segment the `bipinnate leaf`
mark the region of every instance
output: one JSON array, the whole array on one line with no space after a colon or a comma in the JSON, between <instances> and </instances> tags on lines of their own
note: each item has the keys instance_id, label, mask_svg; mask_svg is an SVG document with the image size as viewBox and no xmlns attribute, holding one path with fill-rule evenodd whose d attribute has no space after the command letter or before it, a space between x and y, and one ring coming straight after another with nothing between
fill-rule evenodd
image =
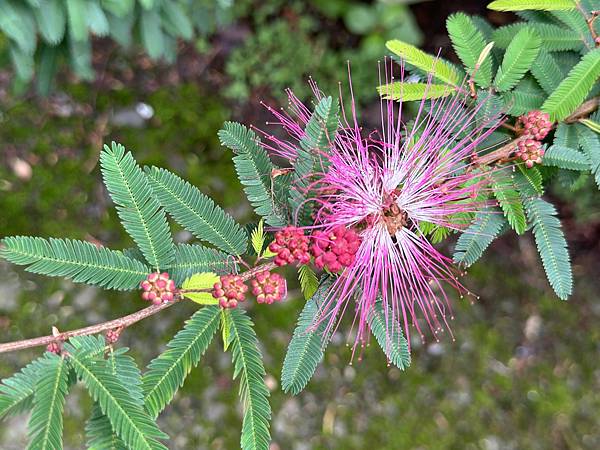
<instances>
[{"instance_id":1,"label":"bipinnate leaf","mask_svg":"<svg viewBox=\"0 0 600 450\"><path fill-rule=\"evenodd\" d=\"M368 324L371 331L375 337L377 342L386 355L389 362L403 371L410 366L411 359L408 342L403 333L400 323L394 317L391 309L388 305L387 310L382 301L378 300L372 307L368 314L367 319Z\"/></svg>"},{"instance_id":2,"label":"bipinnate leaf","mask_svg":"<svg viewBox=\"0 0 600 450\"><path fill-rule=\"evenodd\" d=\"M548 279L550 284L560 299L565 300L571 295L572 289L572 275L569 255L565 238L561 226L560 222L556 216L557 212L553 205L540 198L530 198L525 200L525 205L529 221L533 224L533 231L537 247Z\"/></svg>"},{"instance_id":3,"label":"bipinnate leaf","mask_svg":"<svg viewBox=\"0 0 600 450\"><path fill-rule=\"evenodd\" d=\"M264 148L259 145L259 140L255 133L239 123L226 122L218 134L222 145L232 149L236 155L233 159L239 179L244 188L247 197L257 214L265 219L266 224L273 226L284 226L287 222L287 217L284 206L279 202L273 191L273 185L271 175L274 167Z\"/></svg>"},{"instance_id":4,"label":"bipinnate leaf","mask_svg":"<svg viewBox=\"0 0 600 450\"><path fill-rule=\"evenodd\" d=\"M221 250L234 255L239 255L245 252L247 245L247 235L243 228L228 214L211 199L189 183L167 170L155 167L146 168L145 172L152 188L163 208L181 225L199 239L209 242Z\"/></svg>"},{"instance_id":5,"label":"bipinnate leaf","mask_svg":"<svg viewBox=\"0 0 600 450\"><path fill-rule=\"evenodd\" d=\"M168 437L160 431L155 423L137 399L132 398L128 390L117 376L113 374L106 361L90 357L87 350L78 350L67 344L65 348L69 354L69 362L79 378L85 385L93 400L98 403L103 414L107 416L115 433L122 439L125 444L131 448L150 450L160 449L167 450L165 446L156 439L166 439Z\"/></svg>"},{"instance_id":6,"label":"bipinnate leaf","mask_svg":"<svg viewBox=\"0 0 600 450\"><path fill-rule=\"evenodd\" d=\"M167 345L167 350L152 361L143 377L143 387L146 409L152 417L157 417L167 404L171 402L176 392L183 384L188 374L199 362L218 329L220 317L220 308L212 305L199 310L188 320L184 326Z\"/></svg>"},{"instance_id":7,"label":"bipinnate leaf","mask_svg":"<svg viewBox=\"0 0 600 450\"><path fill-rule=\"evenodd\" d=\"M516 189L511 175L501 171L495 171L492 176L492 187L494 194L500 205L511 227L519 234L524 233L527 223L521 199Z\"/></svg>"},{"instance_id":8,"label":"bipinnate leaf","mask_svg":"<svg viewBox=\"0 0 600 450\"><path fill-rule=\"evenodd\" d=\"M412 45L398 40L386 41L386 47L393 53L400 57L401 60L433 76L435 78L445 83L453 86L457 86L461 83L463 76L455 67L440 58L435 57L426 53Z\"/></svg>"},{"instance_id":9,"label":"bipinnate leaf","mask_svg":"<svg viewBox=\"0 0 600 450\"><path fill-rule=\"evenodd\" d=\"M506 50L502 63L496 74L494 81L494 85L499 92L504 92L514 87L531 67L537 56L541 45L541 40L535 31L529 27L523 27L514 37Z\"/></svg>"},{"instance_id":10,"label":"bipinnate leaf","mask_svg":"<svg viewBox=\"0 0 600 450\"><path fill-rule=\"evenodd\" d=\"M547 11L556 10L570 10L576 8L575 0L496 0L487 5L489 9L500 11L510 11L533 10L543 10Z\"/></svg>"},{"instance_id":11,"label":"bipinnate leaf","mask_svg":"<svg viewBox=\"0 0 600 450\"><path fill-rule=\"evenodd\" d=\"M28 423L29 439L28 449L35 450L62 450L63 414L64 405L68 387L68 375L69 369L64 357L53 354L47 352L40 368L34 392L34 402L31 416Z\"/></svg>"},{"instance_id":12,"label":"bipinnate leaf","mask_svg":"<svg viewBox=\"0 0 600 450\"><path fill-rule=\"evenodd\" d=\"M468 267L475 263L482 255L487 248L500 233L506 225L506 220L500 211L494 208L489 208L477 214L473 223L467 229L463 231L458 240L455 249L453 257L454 261Z\"/></svg>"},{"instance_id":13,"label":"bipinnate leaf","mask_svg":"<svg viewBox=\"0 0 600 450\"><path fill-rule=\"evenodd\" d=\"M234 368L234 379L239 377L240 388L239 393L244 413L240 443L242 450L268 450L270 442L269 424L271 417L271 408L268 400L269 392L264 382L265 371L252 322L242 309L238 308L231 310L231 315L229 342Z\"/></svg>"},{"instance_id":14,"label":"bipinnate leaf","mask_svg":"<svg viewBox=\"0 0 600 450\"><path fill-rule=\"evenodd\" d=\"M553 121L559 121L564 119L572 113L585 99L600 76L600 47L585 54L577 65L571 70L566 78L560 83L556 89L547 99L542 106L542 111L547 112Z\"/></svg>"},{"instance_id":15,"label":"bipinnate leaf","mask_svg":"<svg viewBox=\"0 0 600 450\"><path fill-rule=\"evenodd\" d=\"M329 276L321 279L321 284L315 293L306 303L298 318L298 322L288 347L284 361L281 378L282 389L295 395L301 392L311 379L324 354L324 350L328 342L328 338L325 334L327 322L323 321L319 322L319 309L321 304L328 292L333 280Z\"/></svg>"},{"instance_id":16,"label":"bipinnate leaf","mask_svg":"<svg viewBox=\"0 0 600 450\"><path fill-rule=\"evenodd\" d=\"M492 60L490 56L485 57L475 71L477 64L487 44L483 35L470 17L463 13L455 13L448 17L446 23L448 32L454 48L464 65L468 68L470 73L474 73L474 81L481 87L485 88L490 85L492 76Z\"/></svg>"},{"instance_id":17,"label":"bipinnate leaf","mask_svg":"<svg viewBox=\"0 0 600 450\"><path fill-rule=\"evenodd\" d=\"M16 236L6 238L1 241L0 256L15 264L28 266L26 270L33 273L51 276L57 276L69 278L75 282L96 285L107 289L126 290L136 289L151 269L139 261L125 256L122 252L96 246L88 242L64 239L45 239L37 237Z\"/></svg>"},{"instance_id":18,"label":"bipinnate leaf","mask_svg":"<svg viewBox=\"0 0 600 450\"><path fill-rule=\"evenodd\" d=\"M100 157L101 166L104 182L116 206L119 216L124 227L135 242L152 268L158 270L168 267L174 258L174 246L165 214L155 197L146 177L130 152L126 152L122 145L112 142L111 147L105 145Z\"/></svg>"},{"instance_id":19,"label":"bipinnate leaf","mask_svg":"<svg viewBox=\"0 0 600 450\"><path fill-rule=\"evenodd\" d=\"M453 86L440 84L422 83L395 82L389 84L378 86L377 90L381 97L386 100L413 101L419 101L425 99L434 99L448 96L453 94L457 91Z\"/></svg>"}]
</instances>

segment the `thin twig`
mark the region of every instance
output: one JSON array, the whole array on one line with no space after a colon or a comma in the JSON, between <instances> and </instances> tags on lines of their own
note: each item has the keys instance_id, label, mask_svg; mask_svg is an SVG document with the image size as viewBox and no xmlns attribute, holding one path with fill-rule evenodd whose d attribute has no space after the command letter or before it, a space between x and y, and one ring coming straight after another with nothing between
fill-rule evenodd
<instances>
[{"instance_id":1,"label":"thin twig","mask_svg":"<svg viewBox=\"0 0 600 450\"><path fill-rule=\"evenodd\" d=\"M109 321L79 329L64 332L56 333L41 337L0 344L0 354L24 349L34 347L44 346L54 342L62 342L76 336L80 336L98 334L105 331L117 328L124 329L141 320L151 316L179 302L183 299L183 290L180 295L170 302L157 305L150 306L131 314ZM269 262L251 269L241 274L242 279L245 281L251 278L259 272L266 270L271 270L277 266L273 263ZM197 290L199 291L190 290L186 292L210 292L211 289Z\"/></svg>"}]
</instances>

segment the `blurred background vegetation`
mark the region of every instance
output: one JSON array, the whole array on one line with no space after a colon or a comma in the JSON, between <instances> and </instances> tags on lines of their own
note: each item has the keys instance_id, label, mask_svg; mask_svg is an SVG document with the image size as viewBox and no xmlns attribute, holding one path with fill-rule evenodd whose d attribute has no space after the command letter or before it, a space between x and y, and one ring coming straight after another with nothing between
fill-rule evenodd
<instances>
[{"instance_id":1,"label":"blurred background vegetation","mask_svg":"<svg viewBox=\"0 0 600 450\"><path fill-rule=\"evenodd\" d=\"M56 25L36 9L39 2L2 1L0 16L0 236L20 234L88 239L119 249L130 245L102 186L97 161L102 143L117 140L134 152L139 163L162 165L186 178L242 220L252 220L227 152L219 146L216 133L225 120L235 119L248 124L262 124L266 118L260 99L275 106L283 101L283 89L290 87L303 99L310 98L306 78L311 75L325 92L337 93L339 81L347 81L347 61L351 62L354 88L366 120L379 113L376 98L377 62L385 53L384 41L391 38L402 39L453 59L443 23L453 10L484 15L497 26L512 21L512 15L486 12L485 1L448 2L276 0L87 1L87 10L76 10L77 2L67 0ZM273 405L273 449L600 449L600 326L599 282L600 278L600 196L591 181L572 193L558 186L549 194L558 203L574 262L575 294L569 302L557 301L547 285L530 236L502 238L468 274L466 284L481 297L474 305L457 299L453 336L424 346L414 341L413 365L405 374L388 366L377 348L367 348L362 361L350 366L345 333L336 336L308 389L295 399L279 392L278 380L284 353L302 302L294 284L288 301L275 307L249 305L261 339ZM143 307L137 294L109 294L65 281L38 277L0 262L0 331L4 342L48 333L53 325L65 330L113 318ZM215 341L176 399L159 420L173 437L169 448L234 449L238 444L241 421L229 356L222 353ZM128 330L121 339L144 364L156 355L195 307L183 304ZM67 406L66 443L71 449L83 447L82 421L90 404L83 392ZM21 449L25 446L26 421L18 417L0 425L0 449ZM42 350L1 355L0 376L6 377ZM22 30L15 29L11 14L21 19ZM168 11L167 3L178 3L180 12ZM181 242L191 238L184 233L177 234Z\"/></svg>"}]
</instances>

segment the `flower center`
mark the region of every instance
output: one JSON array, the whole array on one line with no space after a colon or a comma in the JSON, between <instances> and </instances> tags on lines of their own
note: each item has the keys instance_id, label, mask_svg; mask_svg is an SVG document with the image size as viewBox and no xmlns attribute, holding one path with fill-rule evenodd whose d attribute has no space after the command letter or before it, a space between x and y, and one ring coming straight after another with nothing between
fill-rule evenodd
<instances>
[{"instance_id":1,"label":"flower center","mask_svg":"<svg viewBox=\"0 0 600 450\"><path fill-rule=\"evenodd\" d=\"M405 227L408 223L408 214L399 207L396 203L392 203L391 205L383 210L383 220L385 224L390 235L394 236L401 228Z\"/></svg>"}]
</instances>

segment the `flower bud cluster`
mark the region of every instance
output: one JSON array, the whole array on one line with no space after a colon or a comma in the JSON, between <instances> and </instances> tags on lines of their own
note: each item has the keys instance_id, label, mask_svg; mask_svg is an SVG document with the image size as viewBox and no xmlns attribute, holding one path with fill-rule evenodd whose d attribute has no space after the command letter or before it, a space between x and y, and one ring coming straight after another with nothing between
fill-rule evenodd
<instances>
[{"instance_id":1,"label":"flower bud cluster","mask_svg":"<svg viewBox=\"0 0 600 450\"><path fill-rule=\"evenodd\" d=\"M311 237L313 242L310 248L310 252L315 257L314 262L317 267L321 269L325 268L332 273L338 272L342 269L349 266L353 263L355 256L360 244L360 239L355 231L342 226L338 226L329 232L321 231L314 231Z\"/></svg>"},{"instance_id":2,"label":"flower bud cluster","mask_svg":"<svg viewBox=\"0 0 600 450\"><path fill-rule=\"evenodd\" d=\"M526 139L518 142L517 147L516 156L524 162L527 168L531 168L536 164L542 164L542 157L545 152L542 146L541 142L534 139Z\"/></svg>"},{"instance_id":3,"label":"flower bud cluster","mask_svg":"<svg viewBox=\"0 0 600 450\"><path fill-rule=\"evenodd\" d=\"M220 281L214 284L212 294L213 297L219 301L219 305L223 308L233 308L237 307L239 302L245 301L245 294L249 288L245 284L241 276L232 274L233 275L224 275L220 277Z\"/></svg>"},{"instance_id":4,"label":"flower bud cluster","mask_svg":"<svg viewBox=\"0 0 600 450\"><path fill-rule=\"evenodd\" d=\"M282 301L287 292L287 286L285 278L278 274L267 271L263 271L256 274L253 280L251 280L252 292L256 297L258 303L262 303L271 304L276 301Z\"/></svg>"},{"instance_id":5,"label":"flower bud cluster","mask_svg":"<svg viewBox=\"0 0 600 450\"><path fill-rule=\"evenodd\" d=\"M553 123L550 119L550 115L538 110L533 110L520 117L517 122L517 130L519 130L525 139L518 142L517 147L516 156L524 162L526 167L530 168L537 164L541 164L544 153L541 142L548 134L552 127Z\"/></svg>"},{"instance_id":6,"label":"flower bud cluster","mask_svg":"<svg viewBox=\"0 0 600 450\"><path fill-rule=\"evenodd\" d=\"M300 264L307 264L310 260L310 255L308 250L309 246L309 242L308 237L304 235L303 230L290 226L276 232L274 241L269 246L269 250L276 254L274 261L276 265L281 266L297 262Z\"/></svg>"},{"instance_id":7,"label":"flower bud cluster","mask_svg":"<svg viewBox=\"0 0 600 450\"><path fill-rule=\"evenodd\" d=\"M140 286L143 291L142 296L143 300L150 301L156 305L173 301L177 292L175 282L170 278L168 273L164 272L161 274L154 272L149 274L145 280L141 282Z\"/></svg>"}]
</instances>

